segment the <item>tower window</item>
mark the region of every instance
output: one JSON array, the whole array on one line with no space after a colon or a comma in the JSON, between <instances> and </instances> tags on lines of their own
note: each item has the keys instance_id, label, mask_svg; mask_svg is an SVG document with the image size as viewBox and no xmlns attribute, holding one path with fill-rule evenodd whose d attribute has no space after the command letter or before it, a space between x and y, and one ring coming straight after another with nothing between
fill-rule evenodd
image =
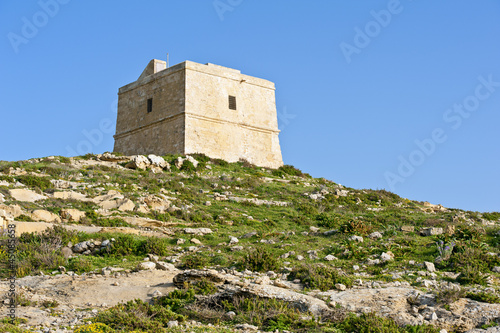
<instances>
[{"instance_id":1,"label":"tower window","mask_svg":"<svg viewBox=\"0 0 500 333\"><path fill-rule=\"evenodd\" d=\"M236 103L236 97L234 96L229 95L228 101L229 103L229 109L233 110L237 110Z\"/></svg>"},{"instance_id":2,"label":"tower window","mask_svg":"<svg viewBox=\"0 0 500 333\"><path fill-rule=\"evenodd\" d=\"M153 99L151 98L150 97L147 101L147 111L148 113L152 112L153 103Z\"/></svg>"}]
</instances>

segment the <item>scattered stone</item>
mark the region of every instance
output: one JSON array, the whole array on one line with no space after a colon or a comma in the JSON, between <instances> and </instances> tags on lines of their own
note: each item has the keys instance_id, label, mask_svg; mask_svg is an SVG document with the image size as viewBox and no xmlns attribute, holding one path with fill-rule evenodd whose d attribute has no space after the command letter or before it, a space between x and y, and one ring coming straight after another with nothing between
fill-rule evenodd
<instances>
[{"instance_id":1,"label":"scattered stone","mask_svg":"<svg viewBox=\"0 0 500 333\"><path fill-rule=\"evenodd\" d=\"M230 246L231 244L235 244L239 242L239 241L236 237L230 236L230 240L229 242Z\"/></svg>"},{"instance_id":2,"label":"scattered stone","mask_svg":"<svg viewBox=\"0 0 500 333\"><path fill-rule=\"evenodd\" d=\"M69 200L90 201L92 199L88 199L86 195L77 192L71 191L63 191L59 192L54 192L53 194L54 198L58 199L67 200Z\"/></svg>"},{"instance_id":3,"label":"scattered stone","mask_svg":"<svg viewBox=\"0 0 500 333\"><path fill-rule=\"evenodd\" d=\"M134 155L136 156L132 156L132 160L124 166L127 168L135 169L144 170L151 164L150 160L146 157L142 155Z\"/></svg>"},{"instance_id":4,"label":"scattered stone","mask_svg":"<svg viewBox=\"0 0 500 333\"><path fill-rule=\"evenodd\" d=\"M359 243L363 242L363 237L355 235L354 235L350 237L349 236L349 240L359 242L361 242Z\"/></svg>"},{"instance_id":5,"label":"scattered stone","mask_svg":"<svg viewBox=\"0 0 500 333\"><path fill-rule=\"evenodd\" d=\"M170 321L167 323L167 327L169 328L176 327L180 324L177 323L179 322L175 320L174 321Z\"/></svg>"},{"instance_id":6,"label":"scattered stone","mask_svg":"<svg viewBox=\"0 0 500 333\"><path fill-rule=\"evenodd\" d=\"M183 230L186 234L203 235L212 233L212 230L208 228L184 228Z\"/></svg>"},{"instance_id":7,"label":"scattered stone","mask_svg":"<svg viewBox=\"0 0 500 333\"><path fill-rule=\"evenodd\" d=\"M420 230L420 235L425 236L431 236L443 234L443 228L430 227L432 228L427 228Z\"/></svg>"},{"instance_id":8,"label":"scattered stone","mask_svg":"<svg viewBox=\"0 0 500 333\"><path fill-rule=\"evenodd\" d=\"M86 214L86 213L77 209L62 209L61 212L61 217L65 220L74 222L78 222L87 215Z\"/></svg>"},{"instance_id":9,"label":"scattered stone","mask_svg":"<svg viewBox=\"0 0 500 333\"><path fill-rule=\"evenodd\" d=\"M175 266L172 264L161 261L157 261L159 262L156 262L156 269L167 271L173 271L177 270Z\"/></svg>"},{"instance_id":10,"label":"scattered stone","mask_svg":"<svg viewBox=\"0 0 500 333\"><path fill-rule=\"evenodd\" d=\"M403 232L414 232L415 230L414 226L401 226L400 229Z\"/></svg>"},{"instance_id":11,"label":"scattered stone","mask_svg":"<svg viewBox=\"0 0 500 333\"><path fill-rule=\"evenodd\" d=\"M427 271L431 272L435 272L436 270L434 263L428 262L424 262L425 268L426 266Z\"/></svg>"},{"instance_id":12,"label":"scattered stone","mask_svg":"<svg viewBox=\"0 0 500 333\"><path fill-rule=\"evenodd\" d=\"M369 238L374 239L379 239L383 237L381 233L379 232L374 232L369 235L368 236Z\"/></svg>"},{"instance_id":13,"label":"scattered stone","mask_svg":"<svg viewBox=\"0 0 500 333\"><path fill-rule=\"evenodd\" d=\"M380 260L381 262L385 262L394 260L394 254L390 251L386 251L388 252L383 252L380 256Z\"/></svg>"},{"instance_id":14,"label":"scattered stone","mask_svg":"<svg viewBox=\"0 0 500 333\"><path fill-rule=\"evenodd\" d=\"M338 258L330 254L330 255L325 256L324 259L324 260L329 261L337 260Z\"/></svg>"},{"instance_id":15,"label":"scattered stone","mask_svg":"<svg viewBox=\"0 0 500 333\"><path fill-rule=\"evenodd\" d=\"M335 287L337 290L344 291L348 288L343 284L339 283L338 283L336 285L335 283Z\"/></svg>"},{"instance_id":16,"label":"scattered stone","mask_svg":"<svg viewBox=\"0 0 500 333\"><path fill-rule=\"evenodd\" d=\"M242 236L241 238L246 239L246 238L250 238L259 234L255 231L252 232L250 232Z\"/></svg>"},{"instance_id":17,"label":"scattered stone","mask_svg":"<svg viewBox=\"0 0 500 333\"><path fill-rule=\"evenodd\" d=\"M138 264L137 269L140 270L151 270L156 269L157 263L149 261L145 261L147 262L142 262Z\"/></svg>"},{"instance_id":18,"label":"scattered stone","mask_svg":"<svg viewBox=\"0 0 500 333\"><path fill-rule=\"evenodd\" d=\"M312 226L310 226L309 230L312 232L318 232L321 230L319 228Z\"/></svg>"},{"instance_id":19,"label":"scattered stone","mask_svg":"<svg viewBox=\"0 0 500 333\"><path fill-rule=\"evenodd\" d=\"M237 329L247 331L257 331L259 328L256 326L248 324L244 323L246 324L239 324L234 327Z\"/></svg>"},{"instance_id":20,"label":"scattered stone","mask_svg":"<svg viewBox=\"0 0 500 333\"><path fill-rule=\"evenodd\" d=\"M148 158L151 163L151 165L161 169L168 168L168 170L170 166L167 161L165 161L163 157L151 154L147 156L149 157Z\"/></svg>"},{"instance_id":21,"label":"scattered stone","mask_svg":"<svg viewBox=\"0 0 500 333\"><path fill-rule=\"evenodd\" d=\"M52 222L60 223L61 221L60 217L57 215L51 212L44 210L36 210L31 214L31 218L35 221Z\"/></svg>"},{"instance_id":22,"label":"scattered stone","mask_svg":"<svg viewBox=\"0 0 500 333\"><path fill-rule=\"evenodd\" d=\"M500 273L500 266L495 266L494 268L493 266L492 272L499 273Z\"/></svg>"},{"instance_id":23,"label":"scattered stone","mask_svg":"<svg viewBox=\"0 0 500 333\"><path fill-rule=\"evenodd\" d=\"M193 238L189 241L194 244L200 245L202 244L201 241L195 238Z\"/></svg>"},{"instance_id":24,"label":"scattered stone","mask_svg":"<svg viewBox=\"0 0 500 333\"><path fill-rule=\"evenodd\" d=\"M73 252L70 247L62 247L61 249L61 253L62 253L65 259L67 259L73 255Z\"/></svg>"}]
</instances>

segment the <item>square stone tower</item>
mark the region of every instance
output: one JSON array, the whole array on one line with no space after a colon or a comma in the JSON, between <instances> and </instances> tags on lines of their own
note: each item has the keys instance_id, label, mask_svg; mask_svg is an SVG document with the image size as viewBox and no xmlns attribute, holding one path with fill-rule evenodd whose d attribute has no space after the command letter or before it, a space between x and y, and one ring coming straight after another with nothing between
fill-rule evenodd
<instances>
[{"instance_id":1,"label":"square stone tower","mask_svg":"<svg viewBox=\"0 0 500 333\"><path fill-rule=\"evenodd\" d=\"M119 89L118 110L114 151L129 155L136 154L154 154L158 155L203 153L208 156L232 162L244 159L258 166L276 168L283 165L281 152L278 138L279 134L275 101L275 86L272 82L242 74L237 70L211 64L204 65L188 61L166 68L166 62L154 59L150 61L138 80Z\"/></svg>"}]
</instances>

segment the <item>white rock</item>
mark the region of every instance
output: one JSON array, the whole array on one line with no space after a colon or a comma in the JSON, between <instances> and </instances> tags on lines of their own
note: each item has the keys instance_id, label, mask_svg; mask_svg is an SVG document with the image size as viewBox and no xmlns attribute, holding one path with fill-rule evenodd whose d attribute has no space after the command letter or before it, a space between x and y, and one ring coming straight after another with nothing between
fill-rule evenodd
<instances>
[{"instance_id":1,"label":"white rock","mask_svg":"<svg viewBox=\"0 0 500 333\"><path fill-rule=\"evenodd\" d=\"M168 163L169 162L165 161L163 157L152 154L151 154L147 156L152 165L163 169L163 168L167 167Z\"/></svg>"},{"instance_id":2,"label":"white rock","mask_svg":"<svg viewBox=\"0 0 500 333\"><path fill-rule=\"evenodd\" d=\"M363 242L363 237L355 235L354 235L350 237L349 236L349 240L359 242L361 242L359 243Z\"/></svg>"},{"instance_id":3,"label":"white rock","mask_svg":"<svg viewBox=\"0 0 500 333\"><path fill-rule=\"evenodd\" d=\"M201 245L201 241L195 238L193 238L189 241L194 244Z\"/></svg>"},{"instance_id":4,"label":"white rock","mask_svg":"<svg viewBox=\"0 0 500 333\"><path fill-rule=\"evenodd\" d=\"M335 283L335 287L337 290L344 291L348 288L343 284L339 283L338 283L336 285Z\"/></svg>"},{"instance_id":5,"label":"white rock","mask_svg":"<svg viewBox=\"0 0 500 333\"><path fill-rule=\"evenodd\" d=\"M429 262L424 262L424 264L426 268L429 272L435 272L436 270L435 265L433 263Z\"/></svg>"},{"instance_id":6,"label":"white rock","mask_svg":"<svg viewBox=\"0 0 500 333\"><path fill-rule=\"evenodd\" d=\"M183 231L187 234L203 235L207 234L212 233L212 230L208 228L185 228Z\"/></svg>"},{"instance_id":7,"label":"white rock","mask_svg":"<svg viewBox=\"0 0 500 333\"><path fill-rule=\"evenodd\" d=\"M368 237L372 239L379 239L383 237L381 233L379 232L375 232L371 233Z\"/></svg>"},{"instance_id":8,"label":"white rock","mask_svg":"<svg viewBox=\"0 0 500 333\"><path fill-rule=\"evenodd\" d=\"M13 197L14 199L18 201L33 202L40 200L47 199L47 197L43 195L41 195L33 191L25 189L13 189L9 190L9 195Z\"/></svg>"},{"instance_id":9,"label":"white rock","mask_svg":"<svg viewBox=\"0 0 500 333\"><path fill-rule=\"evenodd\" d=\"M337 260L338 258L330 254L330 255L325 256L324 259L324 260L329 261Z\"/></svg>"},{"instance_id":10,"label":"white rock","mask_svg":"<svg viewBox=\"0 0 500 333\"><path fill-rule=\"evenodd\" d=\"M385 262L394 260L394 254L390 251L386 252L383 252L380 256L380 261Z\"/></svg>"},{"instance_id":11,"label":"white rock","mask_svg":"<svg viewBox=\"0 0 500 333\"><path fill-rule=\"evenodd\" d=\"M230 239L229 244L235 244L239 242L239 241L236 237L230 236Z\"/></svg>"},{"instance_id":12,"label":"white rock","mask_svg":"<svg viewBox=\"0 0 500 333\"><path fill-rule=\"evenodd\" d=\"M149 261L145 261L147 262L142 262L138 264L137 269L140 270L154 270L156 268L157 264L153 262Z\"/></svg>"}]
</instances>

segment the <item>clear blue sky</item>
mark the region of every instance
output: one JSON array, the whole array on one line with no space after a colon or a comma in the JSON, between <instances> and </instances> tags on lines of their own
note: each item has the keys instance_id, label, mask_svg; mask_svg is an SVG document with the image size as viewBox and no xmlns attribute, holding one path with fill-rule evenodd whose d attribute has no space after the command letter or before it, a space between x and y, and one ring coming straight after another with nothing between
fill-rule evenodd
<instances>
[{"instance_id":1,"label":"clear blue sky","mask_svg":"<svg viewBox=\"0 0 500 333\"><path fill-rule=\"evenodd\" d=\"M500 0L466 1L462 0L318 1L210 0L204 1L86 1L64 0L16 1L0 1L0 89L1 93L0 160L16 160L53 155L112 151L118 87L135 81L151 58L165 59L169 51L171 65L187 60L203 63L209 62L238 69L243 73L275 81L283 160L317 177L323 177L353 188L389 189L404 197L475 211L500 211L500 112Z\"/></svg>"}]
</instances>

